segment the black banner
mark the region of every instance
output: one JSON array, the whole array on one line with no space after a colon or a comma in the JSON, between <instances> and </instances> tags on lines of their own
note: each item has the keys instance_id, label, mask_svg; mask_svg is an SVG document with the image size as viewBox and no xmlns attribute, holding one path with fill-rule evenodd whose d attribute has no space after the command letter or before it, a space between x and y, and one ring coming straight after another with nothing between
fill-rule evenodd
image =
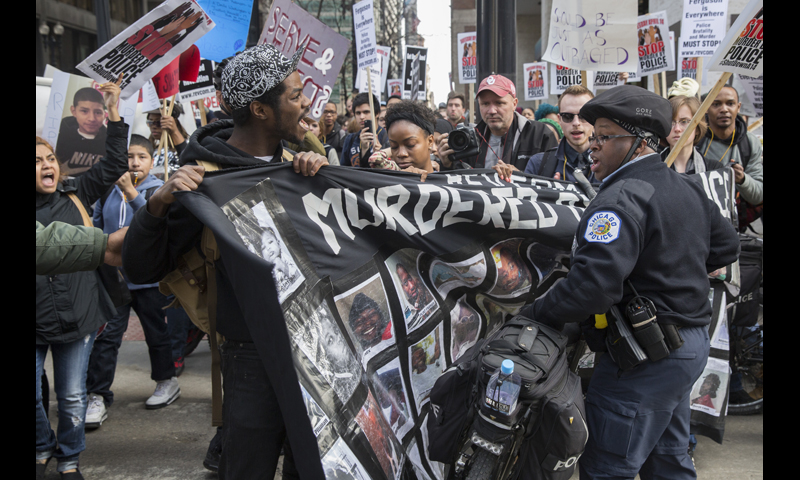
<instances>
[{"instance_id":1,"label":"black banner","mask_svg":"<svg viewBox=\"0 0 800 480\"><path fill-rule=\"evenodd\" d=\"M323 473L329 478L395 479L400 478L443 479L443 465L427 459L426 417L430 390L437 377L467 349L567 275L574 234L587 199L573 184L515 173L510 184L500 180L493 170L431 174L423 184L418 175L402 172L327 166L311 177L296 175L288 164L207 173L199 191L177 194L180 201L215 233L230 280L256 345L276 390L296 458L301 447L316 443ZM696 176L723 211L730 212L730 177L714 171ZM297 461L301 476L316 477L319 466Z\"/></svg>"}]
</instances>

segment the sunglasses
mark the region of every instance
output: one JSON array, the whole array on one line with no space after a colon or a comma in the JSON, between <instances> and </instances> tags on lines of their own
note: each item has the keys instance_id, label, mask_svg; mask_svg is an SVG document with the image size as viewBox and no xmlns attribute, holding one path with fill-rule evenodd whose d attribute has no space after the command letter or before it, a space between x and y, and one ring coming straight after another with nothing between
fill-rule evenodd
<instances>
[{"instance_id":1,"label":"sunglasses","mask_svg":"<svg viewBox=\"0 0 800 480\"><path fill-rule=\"evenodd\" d=\"M579 114L573 113L561 112L559 114L563 121L567 123L571 123L574 119L575 115L576 117L576 114L581 122L586 122L586 119Z\"/></svg>"}]
</instances>

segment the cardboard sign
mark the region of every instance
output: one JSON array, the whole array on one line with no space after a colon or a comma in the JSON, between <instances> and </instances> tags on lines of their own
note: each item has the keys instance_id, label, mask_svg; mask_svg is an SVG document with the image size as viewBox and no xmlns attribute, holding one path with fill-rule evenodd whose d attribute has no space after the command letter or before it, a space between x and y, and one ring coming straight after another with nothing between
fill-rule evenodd
<instances>
[{"instance_id":1,"label":"cardboard sign","mask_svg":"<svg viewBox=\"0 0 800 480\"><path fill-rule=\"evenodd\" d=\"M381 62L381 68L380 66L381 74L381 91L383 91L385 85L387 80L390 63L391 48L387 46L380 46L380 44L377 48L378 55L380 56Z\"/></svg>"},{"instance_id":2,"label":"cardboard sign","mask_svg":"<svg viewBox=\"0 0 800 480\"><path fill-rule=\"evenodd\" d=\"M106 154L107 113L105 107L102 93L96 90L101 85L89 78L71 74L54 69L52 83L41 136L53 146L60 165L61 173L65 175L78 176L86 172ZM119 99L118 110L124 122L129 125L129 136L134 120L138 96L132 96L127 99Z\"/></svg>"},{"instance_id":3,"label":"cardboard sign","mask_svg":"<svg viewBox=\"0 0 800 480\"><path fill-rule=\"evenodd\" d=\"M637 24L638 48L638 54L640 70L639 75L651 75L665 71L670 71L675 69L672 43L669 39L668 24L666 10L652 14L640 16Z\"/></svg>"},{"instance_id":4,"label":"cardboard sign","mask_svg":"<svg viewBox=\"0 0 800 480\"><path fill-rule=\"evenodd\" d=\"M406 46L404 58L403 79L403 99L426 100L426 74L427 48L415 46Z\"/></svg>"},{"instance_id":5,"label":"cardboard sign","mask_svg":"<svg viewBox=\"0 0 800 480\"><path fill-rule=\"evenodd\" d=\"M763 76L755 78L742 75L738 75L739 81L744 85L745 95L750 101L757 117L763 117L764 104L763 103Z\"/></svg>"},{"instance_id":6,"label":"cardboard sign","mask_svg":"<svg viewBox=\"0 0 800 480\"><path fill-rule=\"evenodd\" d=\"M121 98L127 98L138 93L143 84L159 72L216 25L198 4L184 0L167 0L141 18L88 57L76 67L99 84L109 81L116 81L120 73L124 74L121 89Z\"/></svg>"},{"instance_id":7,"label":"cardboard sign","mask_svg":"<svg viewBox=\"0 0 800 480\"><path fill-rule=\"evenodd\" d=\"M547 88L547 62L523 63L523 67L525 82L525 101L529 101L542 99L546 99L549 95Z\"/></svg>"},{"instance_id":8,"label":"cardboard sign","mask_svg":"<svg viewBox=\"0 0 800 480\"><path fill-rule=\"evenodd\" d=\"M457 47L456 51L459 55L459 65L458 69L459 83L464 84L477 83L477 32L467 32L457 34Z\"/></svg>"},{"instance_id":9,"label":"cardboard sign","mask_svg":"<svg viewBox=\"0 0 800 480\"><path fill-rule=\"evenodd\" d=\"M541 59L552 63L569 67L578 70L598 70L622 72L633 70L637 59L636 38L630 34L636 24L637 1L633 0L620 0L612 2L601 0L553 0L548 41Z\"/></svg>"},{"instance_id":10,"label":"cardboard sign","mask_svg":"<svg viewBox=\"0 0 800 480\"><path fill-rule=\"evenodd\" d=\"M372 82L372 92L375 97L380 98L382 91L383 91L381 81L381 71L379 65L372 65L369 66L371 82ZM355 89L360 92L369 92L368 79L368 75L365 73L367 69L359 69L355 81Z\"/></svg>"},{"instance_id":11,"label":"cardboard sign","mask_svg":"<svg viewBox=\"0 0 800 480\"><path fill-rule=\"evenodd\" d=\"M554 67L550 69L550 93L553 95L561 95L569 86L582 84L582 78L581 71L579 70L560 65L554 65ZM588 72L586 73L589 75L587 88L593 91L593 76Z\"/></svg>"},{"instance_id":12,"label":"cardboard sign","mask_svg":"<svg viewBox=\"0 0 800 480\"><path fill-rule=\"evenodd\" d=\"M754 77L763 76L763 0L751 0L742 12L723 40L720 46L710 60L708 70L728 72Z\"/></svg>"},{"instance_id":13,"label":"cardboard sign","mask_svg":"<svg viewBox=\"0 0 800 480\"><path fill-rule=\"evenodd\" d=\"M727 14L728 0L684 0L683 14L681 20L680 47L688 57L706 57L712 55L721 42L725 34L727 24L726 20Z\"/></svg>"},{"instance_id":14,"label":"cardboard sign","mask_svg":"<svg viewBox=\"0 0 800 480\"><path fill-rule=\"evenodd\" d=\"M317 121L321 118L324 107L330 98L335 83L350 46L350 41L337 33L332 29L289 0L274 0L271 11L258 43L270 43L279 49L285 57L290 57L304 42L308 41L308 45L298 65L298 70L304 82L303 94L311 100L310 116Z\"/></svg>"},{"instance_id":15,"label":"cardboard sign","mask_svg":"<svg viewBox=\"0 0 800 480\"><path fill-rule=\"evenodd\" d=\"M373 13L373 4L372 0L361 0L363 1L352 5L355 31L356 49L355 51L358 69L361 69L371 65L380 65L380 61L377 51L377 45L375 37L375 27Z\"/></svg>"},{"instance_id":16,"label":"cardboard sign","mask_svg":"<svg viewBox=\"0 0 800 480\"><path fill-rule=\"evenodd\" d=\"M217 26L213 31L196 42L202 57L218 62L245 49L248 35L251 16L253 9L253 0L197 0L198 4L204 9L206 13L216 20Z\"/></svg>"},{"instance_id":17,"label":"cardboard sign","mask_svg":"<svg viewBox=\"0 0 800 480\"><path fill-rule=\"evenodd\" d=\"M180 82L180 86L181 102L189 102L209 96L214 96L216 91L214 86L213 79L214 63L210 60L204 58L201 62L196 83L184 81Z\"/></svg>"}]
</instances>

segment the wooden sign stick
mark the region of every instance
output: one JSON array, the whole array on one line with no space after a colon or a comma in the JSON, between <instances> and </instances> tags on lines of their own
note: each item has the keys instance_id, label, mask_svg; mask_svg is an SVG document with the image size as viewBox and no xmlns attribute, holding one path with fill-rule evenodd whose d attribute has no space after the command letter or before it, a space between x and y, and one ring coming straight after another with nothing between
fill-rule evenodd
<instances>
[{"instance_id":1,"label":"wooden sign stick","mask_svg":"<svg viewBox=\"0 0 800 480\"><path fill-rule=\"evenodd\" d=\"M169 135L168 131L162 129L162 135L159 147L160 152L163 144L164 158L164 181L168 181L168 149ZM162 106L162 118L171 116L172 111L174 106L176 95L171 96L171 101L167 109L166 100L164 100L164 104Z\"/></svg>"},{"instance_id":2,"label":"wooden sign stick","mask_svg":"<svg viewBox=\"0 0 800 480\"><path fill-rule=\"evenodd\" d=\"M731 75L731 72L724 72L693 117L690 123L683 132L677 143L671 150L669 156L665 161L669 168L674 162L678 154L687 142L688 138L695 130L699 121L703 118L711 104L716 98L721 89L724 87Z\"/></svg>"},{"instance_id":3,"label":"wooden sign stick","mask_svg":"<svg viewBox=\"0 0 800 480\"><path fill-rule=\"evenodd\" d=\"M368 65L365 69L367 74L368 83L369 103L371 120L373 137L373 147L377 142L377 125L375 116L374 111L373 93L372 89L370 68Z\"/></svg>"},{"instance_id":4,"label":"wooden sign stick","mask_svg":"<svg viewBox=\"0 0 800 480\"><path fill-rule=\"evenodd\" d=\"M760 127L763 123L763 116L757 120L753 123L747 127L747 131L750 132Z\"/></svg>"}]
</instances>

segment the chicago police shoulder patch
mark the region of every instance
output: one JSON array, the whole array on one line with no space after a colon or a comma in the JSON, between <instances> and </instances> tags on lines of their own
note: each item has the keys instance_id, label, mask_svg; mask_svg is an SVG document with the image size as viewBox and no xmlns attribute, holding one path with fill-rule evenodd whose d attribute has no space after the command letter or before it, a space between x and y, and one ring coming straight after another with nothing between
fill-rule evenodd
<instances>
[{"instance_id":1,"label":"chicago police shoulder patch","mask_svg":"<svg viewBox=\"0 0 800 480\"><path fill-rule=\"evenodd\" d=\"M610 211L598 211L588 221L584 237L589 242L610 243L618 238L619 236L621 222L617 214Z\"/></svg>"}]
</instances>

